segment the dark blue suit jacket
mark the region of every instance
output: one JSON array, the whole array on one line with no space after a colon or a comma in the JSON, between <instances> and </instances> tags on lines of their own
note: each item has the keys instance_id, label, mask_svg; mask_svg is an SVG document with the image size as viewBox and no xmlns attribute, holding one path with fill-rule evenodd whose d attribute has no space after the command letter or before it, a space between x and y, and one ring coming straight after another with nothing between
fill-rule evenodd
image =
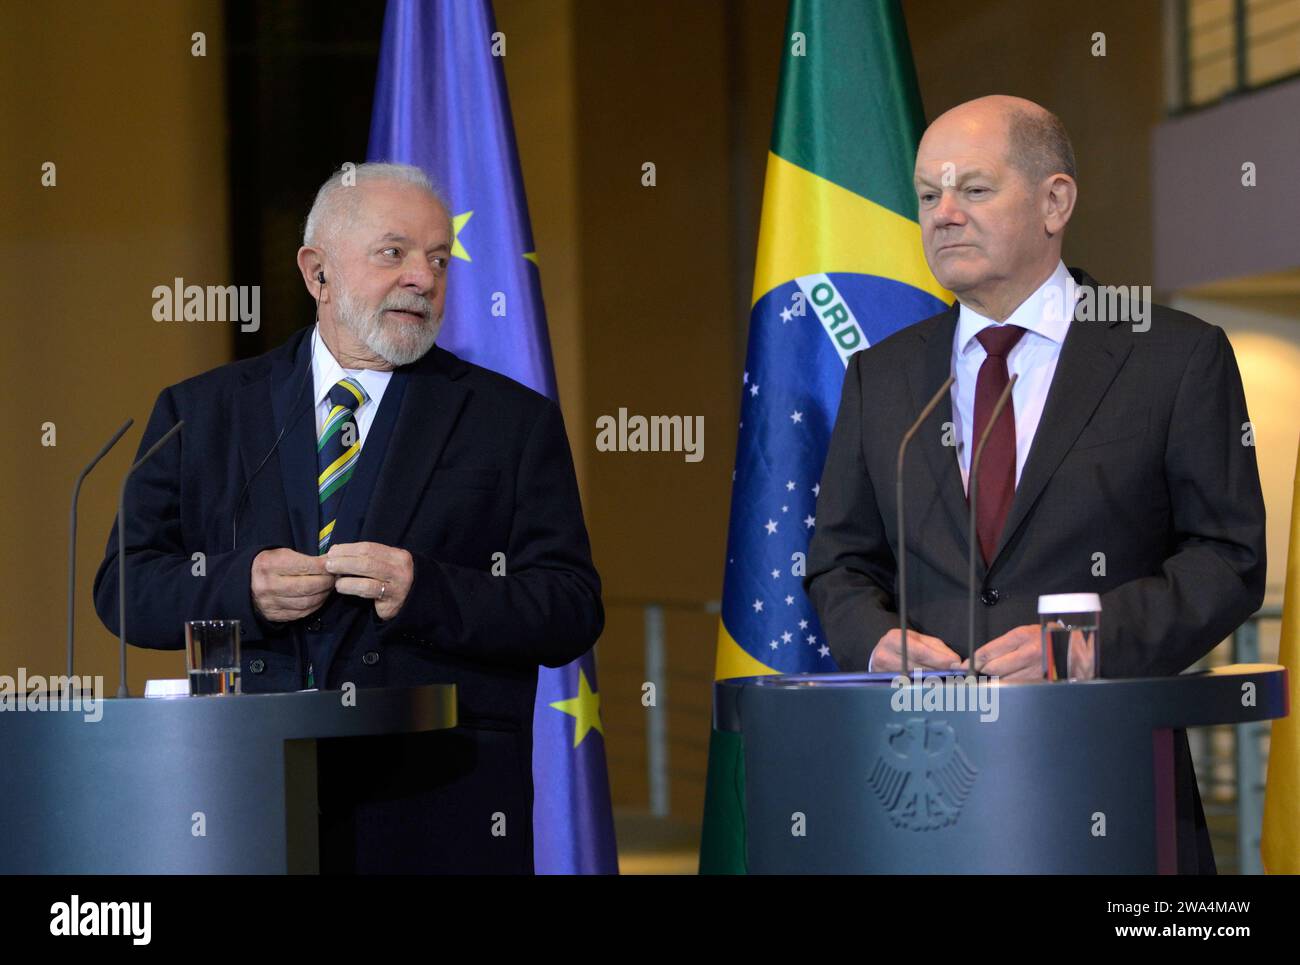
<instances>
[{"instance_id":1,"label":"dark blue suit jacket","mask_svg":"<svg viewBox=\"0 0 1300 965\"><path fill-rule=\"evenodd\" d=\"M379 621L369 600L335 594L313 616L290 624L270 624L255 614L250 593L250 569L258 552L280 546L314 554L318 520L309 326L266 355L220 367L166 389L159 396L139 447L142 452L180 418L186 427L138 472L127 490L127 640L142 648L179 649L186 619L235 618L242 622L244 693L301 690L310 660L319 686L357 688L451 682L458 686L460 726L450 732L389 739L381 752L373 740L321 742L322 871L532 871L531 733L538 665L562 666L592 647L604 626L599 577L593 567L568 443L558 405L529 389L436 347L420 361L396 370L368 433L339 513L333 543L369 541L406 548L415 560L414 584L402 609L390 621ZM94 582L96 609L108 629L118 632L116 528ZM505 576L490 573L496 553L504 554Z\"/></svg>"}]
</instances>

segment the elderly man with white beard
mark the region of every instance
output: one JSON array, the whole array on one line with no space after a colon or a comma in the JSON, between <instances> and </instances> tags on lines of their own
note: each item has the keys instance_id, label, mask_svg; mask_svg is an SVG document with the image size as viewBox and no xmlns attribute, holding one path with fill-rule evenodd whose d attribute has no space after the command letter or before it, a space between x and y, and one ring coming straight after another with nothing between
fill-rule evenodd
<instances>
[{"instance_id":1,"label":"elderly man with white beard","mask_svg":"<svg viewBox=\"0 0 1300 965\"><path fill-rule=\"evenodd\" d=\"M161 448L131 482L126 500L127 634L133 646L179 650L185 620L238 619L242 630L242 688L245 693L455 683L459 725L450 731L321 746L321 869L327 872L532 872L531 729L538 665L563 666L592 647L603 626L603 611L563 421L553 401L435 346L448 283L453 236L448 206L419 169L398 164L363 164L328 179L311 207L296 264L317 304L317 321L262 357L223 366L162 390L140 445L141 454L181 419L182 438ZM117 540L114 528L95 582L95 606L105 625L117 633Z\"/></svg>"}]
</instances>

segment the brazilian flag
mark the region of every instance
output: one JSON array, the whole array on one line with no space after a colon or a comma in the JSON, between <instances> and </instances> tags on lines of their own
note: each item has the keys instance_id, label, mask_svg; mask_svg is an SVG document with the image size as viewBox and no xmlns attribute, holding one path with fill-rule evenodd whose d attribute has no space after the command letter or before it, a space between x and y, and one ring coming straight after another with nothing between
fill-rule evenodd
<instances>
[{"instance_id":1,"label":"brazilian flag","mask_svg":"<svg viewBox=\"0 0 1300 965\"><path fill-rule=\"evenodd\" d=\"M815 531L819 482L849 357L904 327L943 310L952 300L933 278L924 259L912 179L916 148L924 123L905 25L897 0L792 0L788 15L773 135L768 157L744 378L715 675L717 679L775 673L825 672L837 670L812 607L801 588L808 542ZM700 869L702 873L745 873L743 748L740 735L715 729L711 736Z\"/></svg>"}]
</instances>

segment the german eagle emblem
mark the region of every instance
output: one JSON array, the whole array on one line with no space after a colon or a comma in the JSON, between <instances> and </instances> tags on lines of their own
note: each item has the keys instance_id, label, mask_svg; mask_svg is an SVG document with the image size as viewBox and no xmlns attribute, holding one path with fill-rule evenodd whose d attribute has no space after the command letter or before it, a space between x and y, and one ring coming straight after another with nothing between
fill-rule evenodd
<instances>
[{"instance_id":1,"label":"german eagle emblem","mask_svg":"<svg viewBox=\"0 0 1300 965\"><path fill-rule=\"evenodd\" d=\"M945 722L914 718L903 723L887 725L880 752L868 778L868 783L883 805L895 826L919 831L939 829L954 824L973 786L977 772L958 744L953 728Z\"/></svg>"}]
</instances>

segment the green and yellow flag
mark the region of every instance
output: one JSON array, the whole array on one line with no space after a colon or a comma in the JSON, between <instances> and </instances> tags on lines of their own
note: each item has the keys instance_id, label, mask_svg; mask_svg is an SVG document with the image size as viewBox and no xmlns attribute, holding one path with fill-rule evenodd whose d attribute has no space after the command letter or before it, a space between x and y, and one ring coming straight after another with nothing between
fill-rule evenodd
<instances>
[{"instance_id":1,"label":"green and yellow flag","mask_svg":"<svg viewBox=\"0 0 1300 965\"><path fill-rule=\"evenodd\" d=\"M1279 662L1287 668L1289 680L1289 716L1274 721L1272 725L1261 851L1266 872L1270 874L1300 874L1300 722L1297 718L1297 709L1300 705L1300 454L1298 454L1293 499L1279 655Z\"/></svg>"},{"instance_id":2,"label":"green and yellow flag","mask_svg":"<svg viewBox=\"0 0 1300 965\"><path fill-rule=\"evenodd\" d=\"M924 259L913 182L915 152L924 124L905 24L896 0L792 0L789 8L772 141L768 158L744 377L715 676L719 679L760 674L835 671L835 663L801 584L808 543L815 529L820 476L850 356L912 323L942 311L951 299L934 279ZM711 736L700 870L702 874L745 872L743 749L740 735L716 728Z\"/></svg>"}]
</instances>

